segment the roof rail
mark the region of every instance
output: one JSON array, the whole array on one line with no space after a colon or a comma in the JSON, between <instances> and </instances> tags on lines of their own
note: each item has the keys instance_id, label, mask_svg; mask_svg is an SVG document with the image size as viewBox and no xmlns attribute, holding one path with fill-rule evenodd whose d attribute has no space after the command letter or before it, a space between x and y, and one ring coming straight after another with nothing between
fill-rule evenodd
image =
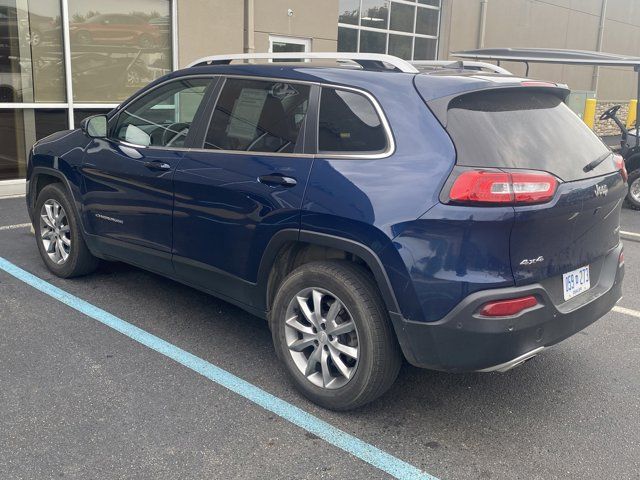
<instances>
[{"instance_id":1,"label":"roof rail","mask_svg":"<svg viewBox=\"0 0 640 480\"><path fill-rule=\"evenodd\" d=\"M465 69L476 70L485 69L495 73L508 75L512 75L511 72L499 66L487 62L444 60L428 60L424 61L410 61L411 64L417 67L432 67L446 69Z\"/></svg>"},{"instance_id":2,"label":"roof rail","mask_svg":"<svg viewBox=\"0 0 640 480\"><path fill-rule=\"evenodd\" d=\"M419 71L409 62L394 56L383 54L361 53L333 52L279 52L275 53L250 53L240 54L218 55L210 56L201 58L189 64L187 68L191 67L208 65L223 64L228 64L235 60L273 59L284 60L332 59L346 61L351 61L360 65L363 69L370 70L393 70L408 73L419 73ZM384 64L392 65L393 69L388 69Z\"/></svg>"}]
</instances>

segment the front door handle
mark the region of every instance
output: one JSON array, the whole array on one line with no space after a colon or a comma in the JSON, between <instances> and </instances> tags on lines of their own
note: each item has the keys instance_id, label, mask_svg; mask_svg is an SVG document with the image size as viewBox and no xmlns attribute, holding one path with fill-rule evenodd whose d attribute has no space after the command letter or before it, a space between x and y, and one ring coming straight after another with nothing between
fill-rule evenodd
<instances>
[{"instance_id":1,"label":"front door handle","mask_svg":"<svg viewBox=\"0 0 640 480\"><path fill-rule=\"evenodd\" d=\"M263 175L257 178L261 183L272 186L277 186L292 187L298 184L296 178L286 176L279 174L269 174L267 175Z\"/></svg>"},{"instance_id":2,"label":"front door handle","mask_svg":"<svg viewBox=\"0 0 640 480\"><path fill-rule=\"evenodd\" d=\"M171 169L171 165L162 161L154 160L155 161L151 161L144 163L144 166L151 170L162 171L167 171Z\"/></svg>"}]
</instances>

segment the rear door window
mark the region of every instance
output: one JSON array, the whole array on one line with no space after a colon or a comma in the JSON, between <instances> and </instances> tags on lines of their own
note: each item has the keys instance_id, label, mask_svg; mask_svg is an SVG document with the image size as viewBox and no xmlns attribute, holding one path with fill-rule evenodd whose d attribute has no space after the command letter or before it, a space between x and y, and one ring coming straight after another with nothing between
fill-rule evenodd
<instances>
[{"instance_id":1,"label":"rear door window","mask_svg":"<svg viewBox=\"0 0 640 480\"><path fill-rule=\"evenodd\" d=\"M205 139L204 148L211 149L253 152L273 152L290 153L294 151L308 109L310 86L282 81L270 81L229 78L226 82L219 96Z\"/></svg>"},{"instance_id":2,"label":"rear door window","mask_svg":"<svg viewBox=\"0 0 640 480\"><path fill-rule=\"evenodd\" d=\"M616 170L613 161L606 161L592 171L584 172L584 166L607 153L608 149L598 137L555 95L526 88L511 89L476 92L455 98L449 104L446 127L454 142L457 153L457 164L467 166L542 170L554 174L566 182L605 174Z\"/></svg>"},{"instance_id":3,"label":"rear door window","mask_svg":"<svg viewBox=\"0 0 640 480\"><path fill-rule=\"evenodd\" d=\"M319 116L318 147L319 152L342 153L374 153L384 151L387 147L387 136L380 118L373 104L365 95L351 91L329 88L322 88Z\"/></svg>"}]
</instances>

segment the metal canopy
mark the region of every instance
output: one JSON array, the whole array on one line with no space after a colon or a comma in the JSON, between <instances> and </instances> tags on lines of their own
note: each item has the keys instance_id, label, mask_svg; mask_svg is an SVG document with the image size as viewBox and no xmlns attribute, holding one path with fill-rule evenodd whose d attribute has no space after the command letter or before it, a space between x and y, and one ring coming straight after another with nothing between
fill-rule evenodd
<instances>
[{"instance_id":1,"label":"metal canopy","mask_svg":"<svg viewBox=\"0 0 640 480\"><path fill-rule=\"evenodd\" d=\"M481 60L510 61L537 63L547 63L601 66L621 66L636 67L640 66L640 57L627 56L600 52L578 50L535 48L488 48L455 52L451 54L456 57Z\"/></svg>"},{"instance_id":2,"label":"metal canopy","mask_svg":"<svg viewBox=\"0 0 640 480\"><path fill-rule=\"evenodd\" d=\"M579 50L536 48L487 48L481 49L452 52L455 57L479 60L490 60L497 61L499 66L500 61L524 62L528 73L530 63L545 63L575 65L631 67L638 73L637 94L636 121L636 131L640 132L640 57L629 56L600 52ZM640 135L636 135L636 147L640 146Z\"/></svg>"}]
</instances>

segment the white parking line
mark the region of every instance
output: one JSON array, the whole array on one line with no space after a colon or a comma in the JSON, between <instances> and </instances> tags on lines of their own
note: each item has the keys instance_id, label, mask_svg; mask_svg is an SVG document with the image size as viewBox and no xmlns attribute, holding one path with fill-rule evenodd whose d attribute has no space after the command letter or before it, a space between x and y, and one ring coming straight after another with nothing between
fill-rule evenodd
<instances>
[{"instance_id":1,"label":"white parking line","mask_svg":"<svg viewBox=\"0 0 640 480\"><path fill-rule=\"evenodd\" d=\"M23 223L25 224L20 224L4 226L0 226L0 231L9 230L19 229L23 228L27 228L31 226L31 224L29 223Z\"/></svg>"},{"instance_id":2,"label":"white parking line","mask_svg":"<svg viewBox=\"0 0 640 480\"><path fill-rule=\"evenodd\" d=\"M635 310L626 308L625 307L615 306L612 310L618 313L620 313L636 317L636 318L640 318L640 311Z\"/></svg>"},{"instance_id":3,"label":"white parking line","mask_svg":"<svg viewBox=\"0 0 640 480\"><path fill-rule=\"evenodd\" d=\"M14 195L10 195L0 196L0 200L8 199L23 198L27 195L25 194L18 194Z\"/></svg>"},{"instance_id":4,"label":"white parking line","mask_svg":"<svg viewBox=\"0 0 640 480\"><path fill-rule=\"evenodd\" d=\"M640 234L632 232L624 231L620 231L620 234L626 236L640 239Z\"/></svg>"}]
</instances>

